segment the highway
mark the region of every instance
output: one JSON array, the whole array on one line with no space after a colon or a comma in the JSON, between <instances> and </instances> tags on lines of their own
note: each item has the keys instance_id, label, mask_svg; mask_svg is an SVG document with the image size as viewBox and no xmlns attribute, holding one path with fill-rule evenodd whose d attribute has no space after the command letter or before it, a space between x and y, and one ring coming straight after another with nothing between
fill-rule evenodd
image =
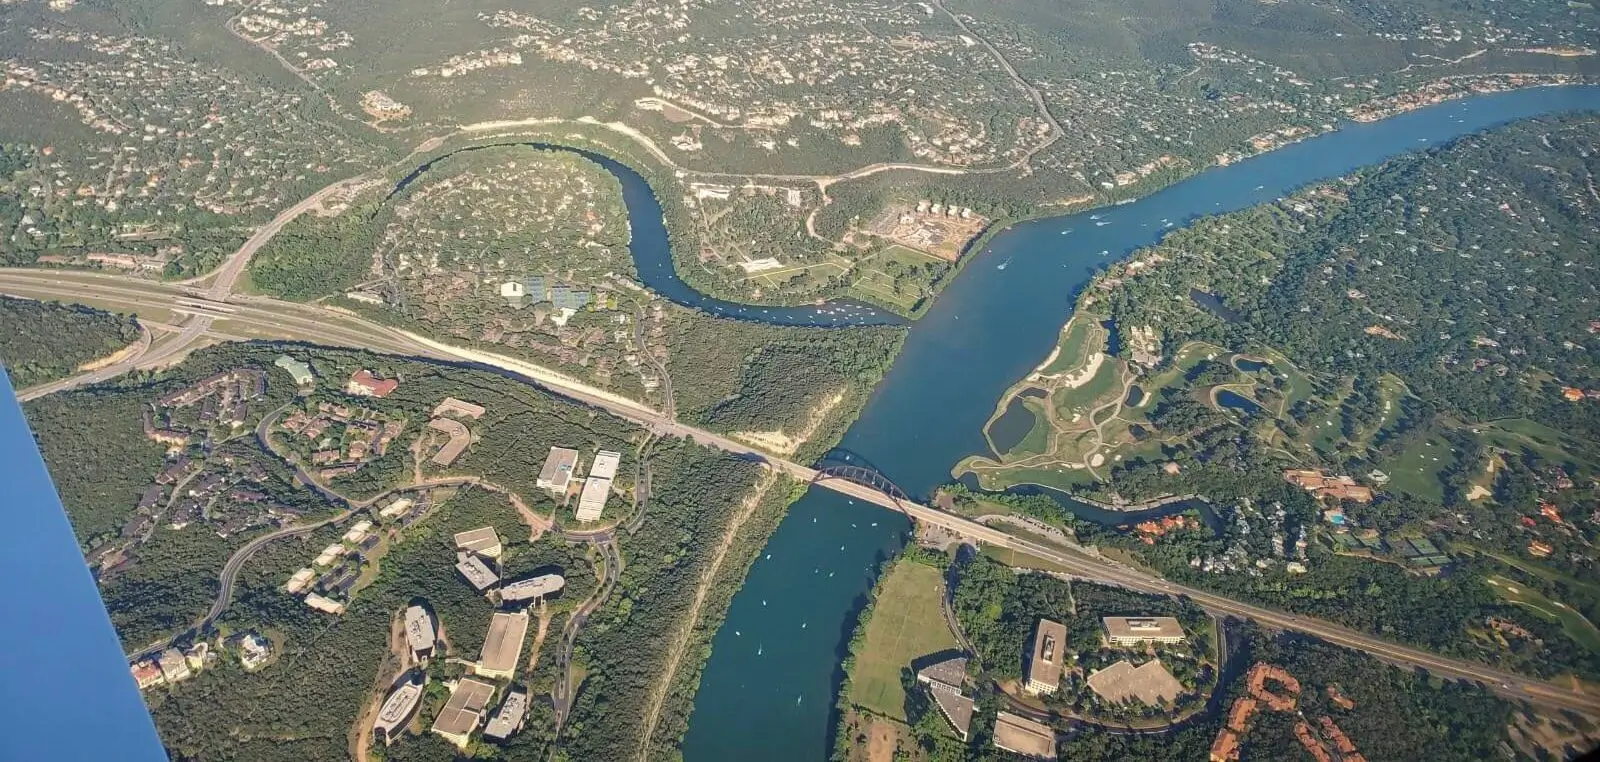
<instances>
[{"instance_id":1,"label":"highway","mask_svg":"<svg viewBox=\"0 0 1600 762\"><path fill-rule=\"evenodd\" d=\"M455 347L324 308L246 296L216 306L230 311L194 310L180 335L165 339L136 362L141 368L187 350L188 344L207 336L216 318L261 336L364 348L380 352L467 363L496 369L558 394L633 421L660 436L682 438L744 457L808 483L903 513L915 521L941 527L972 541L1027 553L1082 578L1145 592L1186 596L1214 613L1254 619L1265 626L1301 632L1402 665L1422 667L1441 677L1472 680L1513 699L1600 715L1600 697L1467 661L1447 658L1323 621L1281 613L1176 584L1083 551L1043 545L969 519L914 502L898 500L874 488L820 473L813 468L767 454L749 445L677 421L649 407L528 362L486 352ZM0 269L0 293L71 301L89 299L104 304L119 304L133 312L142 307L175 310L180 300L194 300L181 286L56 270ZM61 390L109 378L118 372L114 366L50 385ZM41 393L29 390L29 399Z\"/></svg>"}]
</instances>

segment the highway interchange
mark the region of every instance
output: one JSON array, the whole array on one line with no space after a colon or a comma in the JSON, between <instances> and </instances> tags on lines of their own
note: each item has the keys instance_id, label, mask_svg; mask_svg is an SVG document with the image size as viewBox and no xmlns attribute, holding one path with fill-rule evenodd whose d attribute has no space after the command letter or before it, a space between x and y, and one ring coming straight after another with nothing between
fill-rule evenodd
<instances>
[{"instance_id":1,"label":"highway interchange","mask_svg":"<svg viewBox=\"0 0 1600 762\"><path fill-rule=\"evenodd\" d=\"M25 400L106 380L122 373L170 364L205 342L251 339L276 339L365 349L379 352L489 368L634 422L661 436L685 438L741 456L808 483L906 514L913 520L945 529L968 540L1026 553L1075 577L1146 592L1186 596L1213 613L1253 619L1265 626L1301 632L1405 666L1422 668L1437 676L1474 681L1511 699L1600 715L1600 696L1458 659L1446 658L1327 622L1262 608L1182 585L1102 558L1085 547L1044 545L933 507L894 498L872 487L822 474L808 466L779 458L724 436L678 422L670 415L527 362L485 352L450 346L325 307L291 303L263 297L230 294L241 265L220 273L209 288L139 280L101 273L35 269L0 269L0 293L29 298L85 303L138 313L156 311L184 317L181 325L148 343L147 348L105 368L18 393ZM225 268L245 258L231 258Z\"/></svg>"}]
</instances>

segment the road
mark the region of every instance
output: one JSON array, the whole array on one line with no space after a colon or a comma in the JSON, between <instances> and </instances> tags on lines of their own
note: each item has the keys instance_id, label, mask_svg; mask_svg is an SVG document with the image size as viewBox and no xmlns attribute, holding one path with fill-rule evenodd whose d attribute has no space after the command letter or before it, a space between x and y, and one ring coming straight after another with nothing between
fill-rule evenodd
<instances>
[{"instance_id":1,"label":"road","mask_svg":"<svg viewBox=\"0 0 1600 762\"><path fill-rule=\"evenodd\" d=\"M1176 584L1090 554L1045 546L960 516L908 501L899 501L881 491L840 478L827 477L812 468L759 451L755 447L674 420L649 407L528 362L481 351L457 348L323 308L254 297L220 305L231 311L220 318L261 335L362 347L382 352L469 363L495 369L558 394L633 421L657 435L687 439L761 463L799 480L903 513L914 520L942 527L967 539L1027 553L1086 579L1146 592L1187 596L1214 613L1252 618L1266 626L1302 632L1403 665L1422 667L1440 676L1478 681L1499 693L1518 700L1600 714L1600 696L1576 693L1566 688L1465 661L1446 658L1323 621L1281 613ZM96 274L0 269L0 292L44 298L79 299L173 308L175 299L185 298L182 289L165 284L123 280ZM182 341L199 340L211 326L210 320L188 324L181 335L167 340L145 356L184 352Z\"/></svg>"}]
</instances>

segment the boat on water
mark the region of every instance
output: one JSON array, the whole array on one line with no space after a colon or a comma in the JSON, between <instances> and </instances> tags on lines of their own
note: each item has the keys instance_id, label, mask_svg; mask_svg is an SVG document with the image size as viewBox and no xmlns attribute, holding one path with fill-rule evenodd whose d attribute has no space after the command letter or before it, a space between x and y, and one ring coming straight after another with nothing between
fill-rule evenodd
<instances>
[{"instance_id":1,"label":"boat on water","mask_svg":"<svg viewBox=\"0 0 1600 762\"><path fill-rule=\"evenodd\" d=\"M1006 260L997 265L996 270L1005 270L1010 263L1012 259L1008 257Z\"/></svg>"}]
</instances>

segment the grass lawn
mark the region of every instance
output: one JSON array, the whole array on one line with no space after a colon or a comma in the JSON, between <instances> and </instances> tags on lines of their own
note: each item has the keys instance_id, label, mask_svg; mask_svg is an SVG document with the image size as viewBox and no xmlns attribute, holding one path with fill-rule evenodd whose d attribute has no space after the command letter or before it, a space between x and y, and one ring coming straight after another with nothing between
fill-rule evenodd
<instances>
[{"instance_id":1,"label":"grass lawn","mask_svg":"<svg viewBox=\"0 0 1600 762\"><path fill-rule=\"evenodd\" d=\"M1108 357L1099 367L1094 375L1079 387L1058 389L1052 393L1052 404L1056 406L1057 414L1064 420L1070 420L1074 412L1087 413L1091 407L1100 402L1108 401L1107 395L1120 392L1122 373L1120 362Z\"/></svg>"},{"instance_id":2,"label":"grass lawn","mask_svg":"<svg viewBox=\"0 0 1600 762\"><path fill-rule=\"evenodd\" d=\"M849 697L852 704L885 716L905 721L905 697L901 682L901 670L911 667L912 660L958 647L943 618L940 601L945 592L942 571L926 564L903 560L896 563L881 581L864 639L851 667Z\"/></svg>"},{"instance_id":3,"label":"grass lawn","mask_svg":"<svg viewBox=\"0 0 1600 762\"><path fill-rule=\"evenodd\" d=\"M1443 500L1443 485L1440 479L1440 473L1454 462L1456 457L1445 440L1438 437L1433 437L1411 446L1397 457L1385 462L1380 466L1392 476L1389 488L1436 501Z\"/></svg>"},{"instance_id":4,"label":"grass lawn","mask_svg":"<svg viewBox=\"0 0 1600 762\"><path fill-rule=\"evenodd\" d=\"M1580 614L1565 605L1551 600L1540 594L1510 580L1498 576L1490 578L1490 585L1503 599L1529 609L1548 621L1558 621L1562 626L1563 632L1575 642L1596 653L1600 653L1600 629Z\"/></svg>"},{"instance_id":5,"label":"grass lawn","mask_svg":"<svg viewBox=\"0 0 1600 762\"><path fill-rule=\"evenodd\" d=\"M1076 316L1068 322L1058 341L1059 352L1051 363L1041 373L1050 375L1077 370L1082 367L1093 350L1090 343L1091 337L1099 340L1093 347L1104 347L1105 331L1091 319Z\"/></svg>"}]
</instances>

